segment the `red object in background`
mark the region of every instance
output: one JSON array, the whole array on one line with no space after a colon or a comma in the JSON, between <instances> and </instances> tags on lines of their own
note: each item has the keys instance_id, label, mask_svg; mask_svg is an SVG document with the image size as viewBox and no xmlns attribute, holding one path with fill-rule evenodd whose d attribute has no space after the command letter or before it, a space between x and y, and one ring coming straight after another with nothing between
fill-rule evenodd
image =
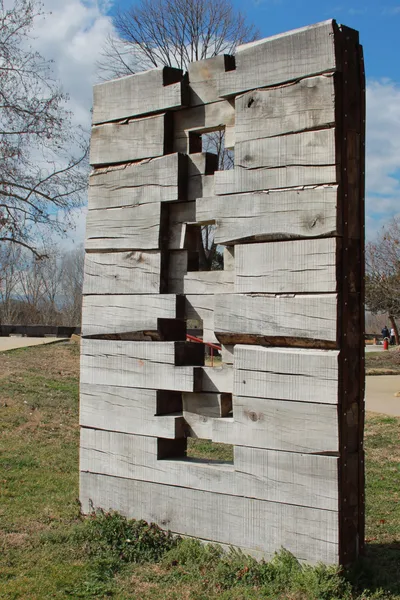
<instances>
[{"instance_id":1,"label":"red object in background","mask_svg":"<svg viewBox=\"0 0 400 600\"><path fill-rule=\"evenodd\" d=\"M383 350L388 350L389 348L389 341L386 337L383 341Z\"/></svg>"}]
</instances>

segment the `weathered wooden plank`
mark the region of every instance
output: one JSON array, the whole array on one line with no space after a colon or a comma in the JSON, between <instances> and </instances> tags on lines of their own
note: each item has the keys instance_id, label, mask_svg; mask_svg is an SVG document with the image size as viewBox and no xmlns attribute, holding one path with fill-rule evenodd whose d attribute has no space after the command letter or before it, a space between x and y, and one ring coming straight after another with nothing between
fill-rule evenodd
<instances>
[{"instance_id":1,"label":"weathered wooden plank","mask_svg":"<svg viewBox=\"0 0 400 600\"><path fill-rule=\"evenodd\" d=\"M168 271L168 290L169 294L184 294L184 278L188 269L188 252L185 250L178 250L169 252Z\"/></svg>"},{"instance_id":2,"label":"weathered wooden plank","mask_svg":"<svg viewBox=\"0 0 400 600\"><path fill-rule=\"evenodd\" d=\"M334 294L287 296L247 295L233 294L215 296L214 328L217 338L223 343L247 343L240 338L240 334L253 335L260 339L264 337L271 343L275 345L281 345L282 339L292 338L297 339L329 342L335 347L337 338L337 296Z\"/></svg>"},{"instance_id":3,"label":"weathered wooden plank","mask_svg":"<svg viewBox=\"0 0 400 600\"><path fill-rule=\"evenodd\" d=\"M214 294L208 295L185 295L185 318L188 320L194 320L202 322L203 329L213 330L214 326Z\"/></svg>"},{"instance_id":4,"label":"weathered wooden plank","mask_svg":"<svg viewBox=\"0 0 400 600\"><path fill-rule=\"evenodd\" d=\"M221 355L222 363L225 364L233 364L234 362L234 350L235 346L233 345L221 345Z\"/></svg>"},{"instance_id":5,"label":"weathered wooden plank","mask_svg":"<svg viewBox=\"0 0 400 600\"><path fill-rule=\"evenodd\" d=\"M208 153L200 153L190 154L188 157L188 182L187 199L190 201L200 197L214 195L213 186L213 174L218 168L218 156L215 154L207 152Z\"/></svg>"},{"instance_id":6,"label":"weathered wooden plank","mask_svg":"<svg viewBox=\"0 0 400 600\"><path fill-rule=\"evenodd\" d=\"M206 104L220 100L218 93L218 83L219 77L223 76L225 72L234 68L234 57L229 55L219 55L204 60L189 63L188 69L190 96L190 106L194 106Z\"/></svg>"},{"instance_id":7,"label":"weathered wooden plank","mask_svg":"<svg viewBox=\"0 0 400 600\"><path fill-rule=\"evenodd\" d=\"M94 336L112 334L135 333L140 332L149 335L153 332L160 332L162 337L164 319L172 320L183 317L183 311L184 301L173 294L152 294L124 295L117 294L113 295L93 295L85 296L83 300L82 321L82 336ZM174 339L182 339L177 337Z\"/></svg>"},{"instance_id":8,"label":"weathered wooden plank","mask_svg":"<svg viewBox=\"0 0 400 600\"><path fill-rule=\"evenodd\" d=\"M233 385L234 369L229 365L225 365L222 367L202 367L200 371L202 376L199 376L199 386L196 391L200 391L210 393L232 393L233 389Z\"/></svg>"},{"instance_id":9,"label":"weathered wooden plank","mask_svg":"<svg viewBox=\"0 0 400 600\"><path fill-rule=\"evenodd\" d=\"M188 200L195 200L198 198L214 196L215 195L214 188L214 175L195 175L190 178L188 184Z\"/></svg>"},{"instance_id":10,"label":"weathered wooden plank","mask_svg":"<svg viewBox=\"0 0 400 600\"><path fill-rule=\"evenodd\" d=\"M169 235L168 248L171 250L177 250L185 248L186 237L188 228L186 223L195 222L196 216L195 212L196 210L195 202L183 202L179 203L175 203L169 206Z\"/></svg>"},{"instance_id":11,"label":"weathered wooden plank","mask_svg":"<svg viewBox=\"0 0 400 600\"><path fill-rule=\"evenodd\" d=\"M155 116L121 122L94 126L92 129L90 155L90 162L93 166L127 162L161 156L170 152L170 129L172 125L171 114L161 114Z\"/></svg>"},{"instance_id":12,"label":"weathered wooden plank","mask_svg":"<svg viewBox=\"0 0 400 600\"><path fill-rule=\"evenodd\" d=\"M173 109L179 108L186 104L186 85L183 79L183 74L182 70L169 67L163 67L105 82L94 86L93 115L93 124L97 124L120 119Z\"/></svg>"},{"instance_id":13,"label":"weathered wooden plank","mask_svg":"<svg viewBox=\"0 0 400 600\"><path fill-rule=\"evenodd\" d=\"M234 289L234 275L233 271L217 270L219 271L198 271L188 272L184 277L183 293L193 295L229 293L233 293Z\"/></svg>"},{"instance_id":14,"label":"weathered wooden plank","mask_svg":"<svg viewBox=\"0 0 400 600\"><path fill-rule=\"evenodd\" d=\"M247 551L252 550L262 551L267 556L284 547L295 555L298 559L313 562L338 563L338 518L336 512L219 494L179 487L86 473L82 473L80 482L82 508L85 513L99 507L107 510L111 508L129 517L157 523L173 532L201 538L206 540L238 546Z\"/></svg>"},{"instance_id":15,"label":"weathered wooden plank","mask_svg":"<svg viewBox=\"0 0 400 600\"><path fill-rule=\"evenodd\" d=\"M340 230L337 213L337 186L303 190L289 190L266 193L235 195L210 198L201 198L196 201L196 221L200 223L207 223L216 220L215 244L230 244L237 243L241 240L275 240L289 238L304 238L338 234Z\"/></svg>"},{"instance_id":16,"label":"weathered wooden plank","mask_svg":"<svg viewBox=\"0 0 400 600\"><path fill-rule=\"evenodd\" d=\"M338 358L339 352L334 350L275 348L265 348L236 344L234 358L234 382L233 393L238 396L243 396L328 404L338 404L339 400L338 389L338 381L339 375Z\"/></svg>"},{"instance_id":17,"label":"weathered wooden plank","mask_svg":"<svg viewBox=\"0 0 400 600\"><path fill-rule=\"evenodd\" d=\"M161 263L161 253L156 251L145 252L137 251L132 252L98 253L86 253L85 258L83 289L83 294L131 294L160 293Z\"/></svg>"},{"instance_id":18,"label":"weathered wooden plank","mask_svg":"<svg viewBox=\"0 0 400 600\"><path fill-rule=\"evenodd\" d=\"M218 90L220 96L231 96L252 89L276 85L306 77L336 70L337 64L335 53L335 35L337 28L335 21L329 20L315 25L295 30L237 47L235 58L236 70L221 75Z\"/></svg>"},{"instance_id":19,"label":"weathered wooden plank","mask_svg":"<svg viewBox=\"0 0 400 600\"><path fill-rule=\"evenodd\" d=\"M335 165L321 166L296 166L298 165L278 168L258 168L254 169L236 168L229 170L216 172L214 176L214 190L216 195L221 195L286 188L308 186L333 185L338 181L337 171Z\"/></svg>"},{"instance_id":20,"label":"weathered wooden plank","mask_svg":"<svg viewBox=\"0 0 400 600\"><path fill-rule=\"evenodd\" d=\"M84 427L142 435L174 439L183 437L186 431L186 427L183 416L172 414L180 410L182 403L177 397L180 393L127 387L81 383L80 390L80 425Z\"/></svg>"},{"instance_id":21,"label":"weathered wooden plank","mask_svg":"<svg viewBox=\"0 0 400 600\"><path fill-rule=\"evenodd\" d=\"M223 393L182 393L183 409L183 416L187 412L207 417L223 417L228 416L232 409L232 398L231 394Z\"/></svg>"},{"instance_id":22,"label":"weathered wooden plank","mask_svg":"<svg viewBox=\"0 0 400 600\"><path fill-rule=\"evenodd\" d=\"M289 401L233 396L233 418L214 419L213 441L243 446L265 448L284 451L310 453L339 452L338 412L335 405Z\"/></svg>"},{"instance_id":23,"label":"weathered wooden plank","mask_svg":"<svg viewBox=\"0 0 400 600\"><path fill-rule=\"evenodd\" d=\"M333 292L337 291L337 275L336 266L339 260L337 242L336 238L319 239L236 245L235 282L234 291L240 293L258 292L285 293L310 293Z\"/></svg>"},{"instance_id":24,"label":"weathered wooden plank","mask_svg":"<svg viewBox=\"0 0 400 600\"><path fill-rule=\"evenodd\" d=\"M310 167L335 165L337 161L335 145L335 132L333 128L309 131L268 138L257 139L235 143L235 168L256 169L263 168L290 167L299 166ZM329 181L319 183L331 183Z\"/></svg>"},{"instance_id":25,"label":"weathered wooden plank","mask_svg":"<svg viewBox=\"0 0 400 600\"><path fill-rule=\"evenodd\" d=\"M139 249L158 249L160 245L160 227L162 216L161 203L151 203L129 207L115 208L101 210L94 210L88 211L86 227L86 239L85 246L87 250L115 250L124 249L128 250Z\"/></svg>"},{"instance_id":26,"label":"weathered wooden plank","mask_svg":"<svg viewBox=\"0 0 400 600\"><path fill-rule=\"evenodd\" d=\"M189 137L193 134L202 134L222 129L226 126L233 126L235 118L235 109L232 103L222 99L221 101L186 109L181 110L174 113L174 134L173 151L178 152L189 153Z\"/></svg>"},{"instance_id":27,"label":"weathered wooden plank","mask_svg":"<svg viewBox=\"0 0 400 600\"><path fill-rule=\"evenodd\" d=\"M132 479L167 484L225 494L252 497L260 499L300 505L337 511L338 496L337 487L337 457L312 455L289 453L242 447L235 447L235 465L216 461L208 462L185 458L159 460L159 445L155 438L89 429L84 429L82 433L80 458L82 471Z\"/></svg>"},{"instance_id":28,"label":"weathered wooden plank","mask_svg":"<svg viewBox=\"0 0 400 600\"><path fill-rule=\"evenodd\" d=\"M204 351L201 344L186 344L182 342L141 342L87 339L83 339L81 347L81 383L96 383L100 385L112 385L126 387L130 386L149 389L188 391L196 391L197 379L201 374L192 366L177 366L175 365L200 364L204 361Z\"/></svg>"},{"instance_id":29,"label":"weathered wooden plank","mask_svg":"<svg viewBox=\"0 0 400 600\"><path fill-rule=\"evenodd\" d=\"M334 78L330 75L303 79L292 84L278 88L254 90L235 98L236 119L235 124L235 143L311 129L334 125L335 118Z\"/></svg>"},{"instance_id":30,"label":"weathered wooden plank","mask_svg":"<svg viewBox=\"0 0 400 600\"><path fill-rule=\"evenodd\" d=\"M89 185L89 197L88 206L89 210L94 209L114 208L124 206L133 206L139 204L146 204L150 202L170 202L185 199L187 176L187 157L181 154L173 154L158 158L146 160L140 162L96 169L90 176Z\"/></svg>"},{"instance_id":31,"label":"weathered wooden plank","mask_svg":"<svg viewBox=\"0 0 400 600\"><path fill-rule=\"evenodd\" d=\"M224 271L234 271L235 269L235 250L234 246L227 246L229 247L224 247L223 254L223 261Z\"/></svg>"}]
</instances>

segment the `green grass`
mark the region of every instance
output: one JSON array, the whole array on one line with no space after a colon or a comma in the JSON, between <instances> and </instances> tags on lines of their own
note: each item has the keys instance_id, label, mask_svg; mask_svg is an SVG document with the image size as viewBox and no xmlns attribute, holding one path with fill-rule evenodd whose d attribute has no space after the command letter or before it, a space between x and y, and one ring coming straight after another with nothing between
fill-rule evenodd
<instances>
[{"instance_id":1,"label":"green grass","mask_svg":"<svg viewBox=\"0 0 400 600\"><path fill-rule=\"evenodd\" d=\"M0 360L0 598L29 600L95 598L159 600L259 600L353 600L382 599L400 600L400 419L375 415L367 419L366 438L367 496L367 554L350 573L341 573L338 569L321 566L314 568L300 566L292 556L284 552L268 563L258 562L238 552L225 553L216 545L202 545L194 540L173 538L156 527L140 522L129 522L115 514L101 514L85 519L81 518L78 497L78 350L76 346L55 345L3 353ZM232 447L200 440L190 440L188 455L232 462Z\"/></svg>"},{"instance_id":2,"label":"green grass","mask_svg":"<svg viewBox=\"0 0 400 600\"><path fill-rule=\"evenodd\" d=\"M400 374L400 349L397 346L389 351L367 352L365 354L366 375L396 375Z\"/></svg>"}]
</instances>

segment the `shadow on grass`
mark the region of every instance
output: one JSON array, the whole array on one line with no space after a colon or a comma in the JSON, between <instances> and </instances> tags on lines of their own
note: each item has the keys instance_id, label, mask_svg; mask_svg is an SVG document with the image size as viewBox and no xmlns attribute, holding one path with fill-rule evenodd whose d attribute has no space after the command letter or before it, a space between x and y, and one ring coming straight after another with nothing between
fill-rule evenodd
<instances>
[{"instance_id":1,"label":"shadow on grass","mask_svg":"<svg viewBox=\"0 0 400 600\"><path fill-rule=\"evenodd\" d=\"M358 590L369 589L372 593L382 589L394 595L400 595L400 541L393 541L395 542L384 544L366 544L365 553L351 570L348 575L349 580Z\"/></svg>"}]
</instances>

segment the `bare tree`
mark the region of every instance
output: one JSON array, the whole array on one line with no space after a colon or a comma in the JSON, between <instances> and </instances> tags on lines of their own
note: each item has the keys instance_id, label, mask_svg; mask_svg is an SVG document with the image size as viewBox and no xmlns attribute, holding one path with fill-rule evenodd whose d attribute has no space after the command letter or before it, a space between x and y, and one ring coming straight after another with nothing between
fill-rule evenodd
<instances>
[{"instance_id":1,"label":"bare tree","mask_svg":"<svg viewBox=\"0 0 400 600\"><path fill-rule=\"evenodd\" d=\"M248 24L243 14L235 10L230 0L142 0L126 10L119 10L114 18L113 23L118 37L109 37L103 50L99 66L101 73L106 79L117 77L160 66L171 66L186 70L189 63L225 53L232 53L238 44L255 40L258 34L253 26Z\"/></svg>"},{"instance_id":2,"label":"bare tree","mask_svg":"<svg viewBox=\"0 0 400 600\"><path fill-rule=\"evenodd\" d=\"M394 330L397 344L400 342L396 320L400 315L400 217L394 217L387 225L383 227L376 240L367 244L366 249L366 284L365 288L366 302L368 308L372 314L387 314Z\"/></svg>"},{"instance_id":3,"label":"bare tree","mask_svg":"<svg viewBox=\"0 0 400 600\"><path fill-rule=\"evenodd\" d=\"M76 326L81 325L82 297L83 280L84 266L84 249L82 245L64 255L61 260L60 270L62 281L62 293L63 299L62 303L63 325Z\"/></svg>"},{"instance_id":4,"label":"bare tree","mask_svg":"<svg viewBox=\"0 0 400 600\"><path fill-rule=\"evenodd\" d=\"M5 324L10 324L14 323L18 312L18 308L15 299L17 291L19 279L21 261L22 247L11 245L0 246L0 269L1 273L0 278L0 323Z\"/></svg>"},{"instance_id":5,"label":"bare tree","mask_svg":"<svg viewBox=\"0 0 400 600\"><path fill-rule=\"evenodd\" d=\"M11 9L4 0L0 0L0 241L16 244L27 248L38 255L37 233L50 230L62 233L69 224L69 210L83 203L87 177L86 162L86 137L80 129L72 126L71 115L66 109L67 97L52 77L51 64L32 48L30 38L35 19L42 15L41 6L34 0L15 0Z\"/></svg>"}]
</instances>

